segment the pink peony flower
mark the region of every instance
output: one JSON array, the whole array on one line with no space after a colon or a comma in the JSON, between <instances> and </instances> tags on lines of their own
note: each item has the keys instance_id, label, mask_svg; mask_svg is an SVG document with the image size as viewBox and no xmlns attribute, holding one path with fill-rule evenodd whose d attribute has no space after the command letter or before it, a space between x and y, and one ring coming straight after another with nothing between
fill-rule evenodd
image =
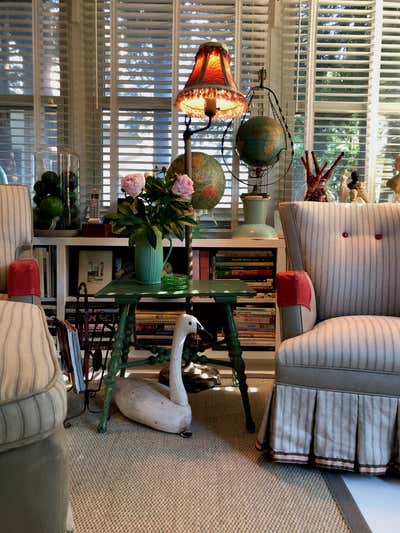
<instances>
[{"instance_id":1,"label":"pink peony flower","mask_svg":"<svg viewBox=\"0 0 400 533\"><path fill-rule=\"evenodd\" d=\"M194 192L193 182L190 177L185 174L181 175L178 175L174 184L172 188L172 192L177 195L187 200L190 200L192 195Z\"/></svg>"},{"instance_id":2,"label":"pink peony flower","mask_svg":"<svg viewBox=\"0 0 400 533\"><path fill-rule=\"evenodd\" d=\"M125 192L130 196L135 197L139 195L145 185L145 176L141 173L133 173L125 176L122 180L122 187Z\"/></svg>"}]
</instances>

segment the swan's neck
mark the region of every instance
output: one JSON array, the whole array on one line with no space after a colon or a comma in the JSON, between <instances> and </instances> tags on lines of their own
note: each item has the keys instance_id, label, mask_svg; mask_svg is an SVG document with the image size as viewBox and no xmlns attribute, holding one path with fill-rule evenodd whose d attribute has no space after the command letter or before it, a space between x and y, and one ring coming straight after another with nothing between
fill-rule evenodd
<instances>
[{"instance_id":1,"label":"swan's neck","mask_svg":"<svg viewBox=\"0 0 400 533\"><path fill-rule=\"evenodd\" d=\"M175 330L172 344L169 369L169 376L170 398L172 402L182 406L188 405L188 397L182 379L182 368L181 368L183 348L186 336L185 330L178 326Z\"/></svg>"}]
</instances>

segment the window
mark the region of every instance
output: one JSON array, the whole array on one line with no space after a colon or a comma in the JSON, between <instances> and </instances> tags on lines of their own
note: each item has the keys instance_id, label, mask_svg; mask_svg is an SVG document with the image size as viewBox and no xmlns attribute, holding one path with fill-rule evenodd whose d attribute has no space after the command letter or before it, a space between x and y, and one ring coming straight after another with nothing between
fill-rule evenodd
<instances>
[{"instance_id":1,"label":"window","mask_svg":"<svg viewBox=\"0 0 400 533\"><path fill-rule=\"evenodd\" d=\"M304 191L304 179L299 157L305 149L314 149L321 160L332 161L342 150L346 154L332 181L338 183L341 171L356 168L368 183L371 199L389 201L393 194L385 186L400 148L399 104L400 96L400 6L389 0L343 0L337 3L320 0L255 0L251 1L223 0L156 0L150 3L137 0L46 0L18 1L0 2L0 163L10 180L34 185L33 155L40 149L51 146L70 149L79 155L81 170L81 200L84 208L88 191L95 187L101 189L103 212L113 207L120 192L120 178L129 171L149 171L155 166L168 165L183 149L184 118L174 107L175 96L188 78L199 43L210 39L223 41L228 47L236 82L244 93L256 85L259 69L266 67L268 75L267 84L277 93L295 141L296 153L293 174L280 180L276 198L301 199ZM217 217L237 220L239 194L247 190L247 168L239 163L233 147L237 121L226 134L224 152L227 166L223 165L227 181L224 197L215 210ZM205 151L221 160L221 138L227 123L215 122L212 128L192 138L193 150ZM232 178L230 172L245 179L244 185Z\"/></svg>"},{"instance_id":2,"label":"window","mask_svg":"<svg viewBox=\"0 0 400 533\"><path fill-rule=\"evenodd\" d=\"M335 3L322 0L297 1L285 0L282 19L284 40L284 61L286 68L284 74L285 99L291 110L292 126L295 132L296 155L293 180L285 183L283 194L286 198L302 199L304 191L303 171L298 159L305 149L314 150L322 160L332 163L338 154L343 150L345 155L332 180L333 187L338 187L341 172L345 169L350 173L354 168L367 183L371 201L389 201L393 193L385 187L386 180L393 175L394 160L399 155L400 111L398 105L400 97L399 75L400 59L400 7L397 2L368 0L344 0Z\"/></svg>"},{"instance_id":3,"label":"window","mask_svg":"<svg viewBox=\"0 0 400 533\"><path fill-rule=\"evenodd\" d=\"M33 159L34 153L44 146L64 146L68 143L69 67L67 59L67 34L68 2L43 0L39 3L22 1L0 2L0 165L5 172L9 182L22 182L32 187L34 179L34 168Z\"/></svg>"},{"instance_id":4,"label":"window","mask_svg":"<svg viewBox=\"0 0 400 533\"><path fill-rule=\"evenodd\" d=\"M198 46L206 40L223 41L228 47L237 84L245 93L257 79L257 71L264 66L268 29L268 0L241 2L226 0L179 1L161 0L148 4L135 0L127 2L98 2L97 24L98 28L98 67L104 78L99 77L102 106L103 156L103 208L112 205L119 193L121 177L130 171L148 171L157 166L167 166L183 149L184 117L174 109L175 96L185 83L191 71ZM240 187L230 179L229 170L236 174L247 172L232 155L232 141L235 132L233 126L226 136L227 183L223 198L215 211L220 218L230 218L232 204L236 201ZM192 137L192 151L205 151L221 161L221 140L226 123L213 123L212 128L203 133Z\"/></svg>"}]
</instances>

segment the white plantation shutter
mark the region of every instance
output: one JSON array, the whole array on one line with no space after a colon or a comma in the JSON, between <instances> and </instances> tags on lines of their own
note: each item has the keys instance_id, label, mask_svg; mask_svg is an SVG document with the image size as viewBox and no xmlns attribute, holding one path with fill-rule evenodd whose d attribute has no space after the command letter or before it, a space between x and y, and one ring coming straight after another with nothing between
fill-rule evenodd
<instances>
[{"instance_id":1,"label":"white plantation shutter","mask_svg":"<svg viewBox=\"0 0 400 533\"><path fill-rule=\"evenodd\" d=\"M304 193L304 172L299 160L305 149L315 150L321 161L332 163L340 152L344 150L345 156L330 182L331 186L338 187L341 172L345 167L349 174L354 169L358 170L361 178L367 182L371 200L388 200L391 196L385 187L386 179L393 174L393 164L399 148L398 126L400 113L396 106L400 96L400 89L398 84L400 61L400 6L395 2L369 0L329 2L321 0L312 0L300 2L285 0L283 13L284 43L284 81L286 105L294 111L292 124L296 139L296 156L292 181L287 180L282 191L282 197L301 199Z\"/></svg>"},{"instance_id":2,"label":"white plantation shutter","mask_svg":"<svg viewBox=\"0 0 400 533\"><path fill-rule=\"evenodd\" d=\"M395 172L393 171L395 159L400 156L400 4L396 1L384 1L382 7L382 41L380 53L379 90L379 98L377 124L378 139L376 162L376 174L377 196L382 201L391 201L394 193L386 187L386 180L392 177Z\"/></svg>"},{"instance_id":3,"label":"white plantation shutter","mask_svg":"<svg viewBox=\"0 0 400 533\"><path fill-rule=\"evenodd\" d=\"M97 40L95 44L98 51L97 62L97 77L92 80L97 87L99 103L98 107L101 114L101 142L91 156L103 158L100 170L101 182L94 176L88 180L87 189L98 186L102 188L102 205L106 211L115 205L120 189L121 178L131 172L152 171L155 166L161 167L169 164L171 155L171 103L172 87L171 83L172 25L172 1L162 1L146 4L136 1L124 2L97 2ZM88 138L87 143L94 146L97 140L98 116L95 114L89 127L94 136L92 144Z\"/></svg>"},{"instance_id":4,"label":"white plantation shutter","mask_svg":"<svg viewBox=\"0 0 400 533\"><path fill-rule=\"evenodd\" d=\"M6 172L9 182L23 183L32 187L34 180L33 156L36 150L51 146L65 147L71 142L69 98L70 100L69 71L67 59L68 2L62 1L54 1L43 0L30 2L0 2L0 164Z\"/></svg>"},{"instance_id":5,"label":"white plantation shutter","mask_svg":"<svg viewBox=\"0 0 400 533\"><path fill-rule=\"evenodd\" d=\"M232 59L232 68L239 88L245 92L257 81L258 70L265 65L265 49L268 33L268 0L245 2L207 0L190 2L164 0L148 3L131 0L127 2L97 2L97 89L100 93L102 127L101 154L102 159L101 178L103 210L112 208L120 191L120 179L129 172L151 171L154 167L168 166L179 153L183 153L184 116L173 107L176 94L183 86L191 71L199 44L207 40L217 40L226 44ZM232 145L235 129L233 124L225 137L225 157L228 169L223 165L227 182L224 197L215 210L215 215L230 220L232 202L237 202L238 190L246 188L232 182L229 171L247 175L247 169L239 166L233 155ZM217 158L222 165L221 140L227 122L214 122L210 129L192 137L192 149L205 152ZM90 175L88 187L96 186L95 175ZM197 120L192 123L194 129L205 124ZM88 128L95 135L96 127L92 125ZM95 16L87 13L89 19ZM97 119L94 114L94 125Z\"/></svg>"}]
</instances>

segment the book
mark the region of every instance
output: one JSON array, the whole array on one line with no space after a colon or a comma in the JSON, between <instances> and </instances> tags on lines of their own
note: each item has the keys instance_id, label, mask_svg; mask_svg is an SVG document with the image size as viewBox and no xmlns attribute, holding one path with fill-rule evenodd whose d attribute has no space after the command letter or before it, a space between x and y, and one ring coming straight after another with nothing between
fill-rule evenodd
<instances>
[{"instance_id":1,"label":"book","mask_svg":"<svg viewBox=\"0 0 400 533\"><path fill-rule=\"evenodd\" d=\"M57 327L57 336L59 343L61 359L64 367L68 373L72 381L75 392L78 393L86 389L83 373L82 360L80 345L78 331L71 323L66 320L62 321L59 321Z\"/></svg>"},{"instance_id":2,"label":"book","mask_svg":"<svg viewBox=\"0 0 400 533\"><path fill-rule=\"evenodd\" d=\"M210 276L210 257L209 250L204 249L200 249L199 252L199 279L202 280L209 280Z\"/></svg>"},{"instance_id":3,"label":"book","mask_svg":"<svg viewBox=\"0 0 400 533\"><path fill-rule=\"evenodd\" d=\"M236 257L243 258L248 257L252 258L259 257L275 257L275 251L272 249L255 249L250 250L236 249L228 249L226 250L221 250L216 252L216 257Z\"/></svg>"},{"instance_id":4,"label":"book","mask_svg":"<svg viewBox=\"0 0 400 533\"><path fill-rule=\"evenodd\" d=\"M250 277L260 277L269 276L273 274L273 269L260 269L240 268L236 268L221 270L220 271L217 267L216 272L216 277L226 277L233 276L241 278Z\"/></svg>"},{"instance_id":5,"label":"book","mask_svg":"<svg viewBox=\"0 0 400 533\"><path fill-rule=\"evenodd\" d=\"M240 268L255 267L259 268L266 267L272 267L275 263L272 261L262 261L264 260L256 261L252 260L252 261L239 260L233 259L230 261L222 261L216 260L216 267L222 270L223 268L228 269L232 269L240 267Z\"/></svg>"}]
</instances>

